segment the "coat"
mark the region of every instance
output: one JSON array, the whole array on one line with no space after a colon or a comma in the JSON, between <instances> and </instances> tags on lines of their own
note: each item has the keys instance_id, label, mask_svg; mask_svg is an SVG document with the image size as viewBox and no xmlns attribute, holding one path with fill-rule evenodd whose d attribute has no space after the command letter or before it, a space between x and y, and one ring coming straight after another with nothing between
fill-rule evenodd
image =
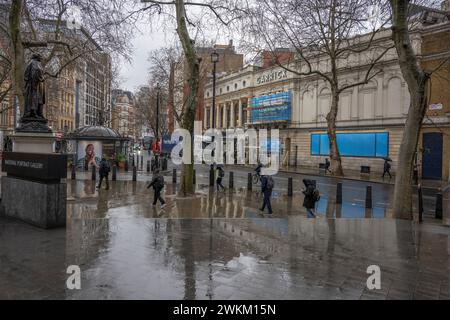
<instances>
[{"instance_id":1,"label":"coat","mask_svg":"<svg viewBox=\"0 0 450 320\"><path fill-rule=\"evenodd\" d=\"M315 187L311 180L305 179L304 178L303 182L306 188L303 192L304 196L303 208L304 207L308 209L314 209L315 207L315 202L314 195Z\"/></svg>"}]
</instances>

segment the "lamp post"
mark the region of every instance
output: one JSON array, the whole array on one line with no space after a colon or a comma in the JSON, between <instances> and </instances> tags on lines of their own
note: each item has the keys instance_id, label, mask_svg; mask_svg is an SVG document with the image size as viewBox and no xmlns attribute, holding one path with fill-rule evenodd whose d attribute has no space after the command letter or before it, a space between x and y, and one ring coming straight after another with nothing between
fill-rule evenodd
<instances>
[{"instance_id":1,"label":"lamp post","mask_svg":"<svg viewBox=\"0 0 450 320\"><path fill-rule=\"evenodd\" d=\"M212 100L212 116L213 120L211 126L213 128L215 128L216 117L215 113L216 113L216 71L216 65L219 61L219 54L218 54L215 49L211 54L211 61L213 64L213 91L212 96L213 94Z\"/></svg>"},{"instance_id":2,"label":"lamp post","mask_svg":"<svg viewBox=\"0 0 450 320\"><path fill-rule=\"evenodd\" d=\"M211 128L215 129L216 117L216 69L216 65L219 61L219 55L215 49L211 54L211 61L213 65L213 82L212 113L212 119ZM210 172L210 186L213 187L214 185L214 165L211 165ZM214 151L216 150L213 150L212 154L213 158L215 156ZM214 142L214 136L212 138Z\"/></svg>"},{"instance_id":3,"label":"lamp post","mask_svg":"<svg viewBox=\"0 0 450 320\"><path fill-rule=\"evenodd\" d=\"M156 130L155 137L156 145L155 152L155 166L158 170L160 168L159 163L159 119L159 115L160 91L160 86L158 82L156 88L157 92L156 111Z\"/></svg>"}]
</instances>

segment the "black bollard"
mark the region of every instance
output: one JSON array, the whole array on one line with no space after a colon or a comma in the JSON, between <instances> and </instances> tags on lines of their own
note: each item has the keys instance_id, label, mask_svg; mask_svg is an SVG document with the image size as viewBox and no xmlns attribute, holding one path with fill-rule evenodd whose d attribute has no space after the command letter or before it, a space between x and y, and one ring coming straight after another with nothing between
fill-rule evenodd
<instances>
[{"instance_id":1,"label":"black bollard","mask_svg":"<svg viewBox=\"0 0 450 320\"><path fill-rule=\"evenodd\" d=\"M214 170L212 167L209 172L209 183L210 187L214 187L215 183L214 182Z\"/></svg>"},{"instance_id":2,"label":"black bollard","mask_svg":"<svg viewBox=\"0 0 450 320\"><path fill-rule=\"evenodd\" d=\"M139 156L136 156L136 167L139 168L140 167Z\"/></svg>"},{"instance_id":3,"label":"black bollard","mask_svg":"<svg viewBox=\"0 0 450 320\"><path fill-rule=\"evenodd\" d=\"M247 189L251 191L253 186L252 179L252 173L248 173L248 178Z\"/></svg>"},{"instance_id":4,"label":"black bollard","mask_svg":"<svg viewBox=\"0 0 450 320\"><path fill-rule=\"evenodd\" d=\"M175 184L177 183L177 173L176 169L173 169L172 179L172 183Z\"/></svg>"},{"instance_id":5,"label":"black bollard","mask_svg":"<svg viewBox=\"0 0 450 320\"><path fill-rule=\"evenodd\" d=\"M366 191L366 197L365 206L367 209L371 209L373 208L372 199L372 188L371 186L367 186Z\"/></svg>"},{"instance_id":6,"label":"black bollard","mask_svg":"<svg viewBox=\"0 0 450 320\"><path fill-rule=\"evenodd\" d=\"M117 179L117 166L115 165L113 166L112 175L112 181L116 181Z\"/></svg>"},{"instance_id":7,"label":"black bollard","mask_svg":"<svg viewBox=\"0 0 450 320\"><path fill-rule=\"evenodd\" d=\"M231 172L229 174L229 188L232 189L234 188L234 174L235 173Z\"/></svg>"},{"instance_id":8,"label":"black bollard","mask_svg":"<svg viewBox=\"0 0 450 320\"><path fill-rule=\"evenodd\" d=\"M133 174L132 181L135 182L137 181L137 169L135 165L133 168Z\"/></svg>"},{"instance_id":9,"label":"black bollard","mask_svg":"<svg viewBox=\"0 0 450 320\"><path fill-rule=\"evenodd\" d=\"M150 172L150 162L148 159L146 167L147 174L148 173Z\"/></svg>"},{"instance_id":10,"label":"black bollard","mask_svg":"<svg viewBox=\"0 0 450 320\"><path fill-rule=\"evenodd\" d=\"M337 186L336 200L336 204L342 204L342 183L338 183Z\"/></svg>"},{"instance_id":11,"label":"black bollard","mask_svg":"<svg viewBox=\"0 0 450 320\"><path fill-rule=\"evenodd\" d=\"M91 177L92 181L96 181L96 167L94 166L92 166L92 173Z\"/></svg>"},{"instance_id":12,"label":"black bollard","mask_svg":"<svg viewBox=\"0 0 450 320\"><path fill-rule=\"evenodd\" d=\"M421 184L419 184L418 187L418 195L419 209L419 223L423 222L423 197Z\"/></svg>"},{"instance_id":13,"label":"black bollard","mask_svg":"<svg viewBox=\"0 0 450 320\"><path fill-rule=\"evenodd\" d=\"M167 170L168 166L168 162L167 158L164 157L162 160L162 170L165 171Z\"/></svg>"},{"instance_id":14,"label":"black bollard","mask_svg":"<svg viewBox=\"0 0 450 320\"><path fill-rule=\"evenodd\" d=\"M128 172L129 170L128 160L126 160L125 163L125 172Z\"/></svg>"},{"instance_id":15,"label":"black bollard","mask_svg":"<svg viewBox=\"0 0 450 320\"><path fill-rule=\"evenodd\" d=\"M441 192L440 192L436 194L436 200L435 217L437 219L443 219L443 196Z\"/></svg>"},{"instance_id":16,"label":"black bollard","mask_svg":"<svg viewBox=\"0 0 450 320\"><path fill-rule=\"evenodd\" d=\"M71 174L71 178L72 180L76 180L76 169L75 165L72 165Z\"/></svg>"},{"instance_id":17,"label":"black bollard","mask_svg":"<svg viewBox=\"0 0 450 320\"><path fill-rule=\"evenodd\" d=\"M293 196L293 178L289 177L291 178L288 178L288 196L291 197Z\"/></svg>"},{"instance_id":18,"label":"black bollard","mask_svg":"<svg viewBox=\"0 0 450 320\"><path fill-rule=\"evenodd\" d=\"M143 167L144 160L143 155L141 155L141 170Z\"/></svg>"},{"instance_id":19,"label":"black bollard","mask_svg":"<svg viewBox=\"0 0 450 320\"><path fill-rule=\"evenodd\" d=\"M196 182L196 170L193 170L193 183L195 186Z\"/></svg>"}]
</instances>

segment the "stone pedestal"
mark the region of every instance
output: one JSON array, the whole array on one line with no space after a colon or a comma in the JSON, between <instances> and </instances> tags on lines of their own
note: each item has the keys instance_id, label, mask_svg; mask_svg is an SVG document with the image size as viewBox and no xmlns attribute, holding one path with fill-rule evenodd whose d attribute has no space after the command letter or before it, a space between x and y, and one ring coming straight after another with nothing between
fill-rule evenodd
<instances>
[{"instance_id":1,"label":"stone pedestal","mask_svg":"<svg viewBox=\"0 0 450 320\"><path fill-rule=\"evenodd\" d=\"M0 213L5 216L23 221L38 227L47 229L66 226L66 210L67 188L66 183L54 182L45 183L32 181L14 177L6 176L1 179L2 196Z\"/></svg>"},{"instance_id":2,"label":"stone pedestal","mask_svg":"<svg viewBox=\"0 0 450 320\"><path fill-rule=\"evenodd\" d=\"M66 223L66 211L67 189L66 183L64 182L67 176L67 155L55 154L12 152L4 152L2 167L7 176L3 176L1 180L1 186L2 196L0 204L0 215L20 220L38 227L45 228L65 227Z\"/></svg>"},{"instance_id":3,"label":"stone pedestal","mask_svg":"<svg viewBox=\"0 0 450 320\"><path fill-rule=\"evenodd\" d=\"M11 137L13 144L13 152L41 153L53 153L54 149L55 137L53 133L35 133L19 132L15 132Z\"/></svg>"}]
</instances>

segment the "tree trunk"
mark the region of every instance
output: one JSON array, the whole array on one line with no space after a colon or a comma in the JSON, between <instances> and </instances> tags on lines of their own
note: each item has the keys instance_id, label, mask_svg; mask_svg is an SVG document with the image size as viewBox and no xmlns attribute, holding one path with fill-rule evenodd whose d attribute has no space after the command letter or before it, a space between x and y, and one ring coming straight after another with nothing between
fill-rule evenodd
<instances>
[{"instance_id":1,"label":"tree trunk","mask_svg":"<svg viewBox=\"0 0 450 320\"><path fill-rule=\"evenodd\" d=\"M174 103L175 91L175 63L171 63L170 66L169 86L168 95L168 125L168 129L171 134L174 131L175 117Z\"/></svg>"},{"instance_id":2,"label":"tree trunk","mask_svg":"<svg viewBox=\"0 0 450 320\"><path fill-rule=\"evenodd\" d=\"M24 92L25 84L24 77L25 63L24 46L23 48L22 36L20 27L21 15L23 7L23 0L13 0L11 4L9 19L9 25L11 37L12 51L12 62L13 66L12 79L13 87L14 91L18 98L20 110L23 110L25 102Z\"/></svg>"},{"instance_id":3,"label":"tree trunk","mask_svg":"<svg viewBox=\"0 0 450 320\"><path fill-rule=\"evenodd\" d=\"M185 110L182 121L182 127L190 132L192 138L194 135L194 124L197 105L197 95L199 87L200 69L200 62L195 51L194 44L189 35L186 23L185 12L185 7L184 0L176 0L177 32L183 47L185 58L188 65L189 72L188 89L188 93ZM193 160L193 146L189 151L191 154L191 163L187 164L183 164L183 169L181 181L181 191L185 194L194 193L193 176L194 167Z\"/></svg>"},{"instance_id":4,"label":"tree trunk","mask_svg":"<svg viewBox=\"0 0 450 320\"><path fill-rule=\"evenodd\" d=\"M395 184L393 213L395 218L414 220L418 221L418 216L413 214L412 207L412 187L413 165L421 128L426 111L427 97L426 89L427 85L428 77L423 71L419 64L411 44L408 27L408 9L410 0L390 0L393 13L393 38L399 58L399 62L403 76L408 85L411 100L400 149Z\"/></svg>"},{"instance_id":5,"label":"tree trunk","mask_svg":"<svg viewBox=\"0 0 450 320\"><path fill-rule=\"evenodd\" d=\"M339 102L339 94L336 89L332 89L332 101L330 111L327 116L327 132L329 140L329 146L331 163L331 167L330 169L332 174L338 176L343 176L343 172L340 153L338 147L337 143L336 126L336 122L338 110Z\"/></svg>"}]
</instances>

